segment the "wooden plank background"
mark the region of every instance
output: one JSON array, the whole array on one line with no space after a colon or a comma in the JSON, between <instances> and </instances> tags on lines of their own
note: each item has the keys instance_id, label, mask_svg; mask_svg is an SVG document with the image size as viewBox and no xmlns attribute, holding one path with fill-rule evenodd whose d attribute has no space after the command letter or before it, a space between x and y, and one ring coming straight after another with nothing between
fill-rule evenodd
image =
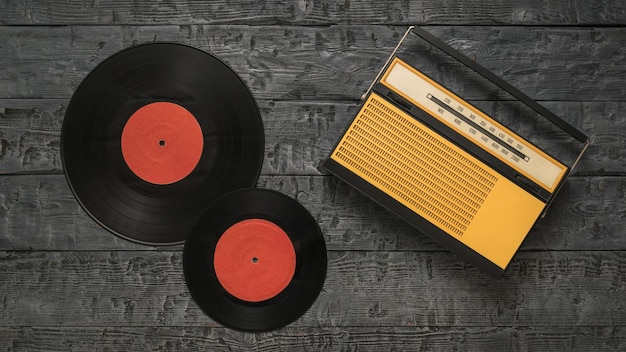
<instances>
[{"instance_id":1,"label":"wooden plank background","mask_svg":"<svg viewBox=\"0 0 626 352\"><path fill-rule=\"evenodd\" d=\"M7 0L0 2L0 351L230 351L235 350L330 351L621 351L626 350L626 48L626 3L618 0L546 0L334 1L330 0L210 1L59 1ZM244 333L225 328L205 316L189 296L182 273L182 246L154 247L135 244L118 238L99 227L78 205L64 179L59 149L61 124L71 95L85 75L107 57L130 45L154 41L170 41L188 44L210 52L229 63L247 83L260 105L265 126L266 152L259 187L278 190L298 200L315 216L324 234L329 256L327 281L317 301L305 315L285 328L263 333ZM342 182L318 170L318 166L348 124L362 94L408 25L420 25L490 68L588 134L593 144L546 216L536 224L502 280L494 280L453 255ZM481 99L470 90L461 93L470 99ZM498 101L486 102L487 109L497 109Z\"/></svg>"}]
</instances>

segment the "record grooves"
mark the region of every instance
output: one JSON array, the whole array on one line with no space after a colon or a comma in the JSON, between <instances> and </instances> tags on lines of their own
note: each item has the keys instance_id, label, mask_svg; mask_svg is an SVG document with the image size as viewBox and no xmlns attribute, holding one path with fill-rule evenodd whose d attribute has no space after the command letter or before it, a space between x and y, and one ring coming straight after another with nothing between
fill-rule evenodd
<instances>
[{"instance_id":1,"label":"record grooves","mask_svg":"<svg viewBox=\"0 0 626 352\"><path fill-rule=\"evenodd\" d=\"M263 189L241 189L223 196L208 206L201 214L193 225L184 249L183 262L185 281L194 300L206 314L221 324L243 331L262 331L271 330L291 323L307 311L319 295L326 277L327 259L325 242L316 221L306 209L296 201L281 193Z\"/></svg>"},{"instance_id":2,"label":"record grooves","mask_svg":"<svg viewBox=\"0 0 626 352\"><path fill-rule=\"evenodd\" d=\"M227 192L255 185L262 166L264 147L263 125L257 105L245 84L227 65L208 53L185 45L166 43L151 43L124 49L99 64L80 84L70 101L62 127L61 152L66 178L76 198L87 213L105 228L122 237L140 243L155 245L182 243L198 213L208 204Z\"/></svg>"}]
</instances>

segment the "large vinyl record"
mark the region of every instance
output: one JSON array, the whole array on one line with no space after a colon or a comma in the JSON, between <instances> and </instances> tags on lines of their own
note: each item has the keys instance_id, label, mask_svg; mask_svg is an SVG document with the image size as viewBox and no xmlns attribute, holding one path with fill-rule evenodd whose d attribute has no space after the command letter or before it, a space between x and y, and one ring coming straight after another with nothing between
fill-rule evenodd
<instances>
[{"instance_id":1,"label":"large vinyl record","mask_svg":"<svg viewBox=\"0 0 626 352\"><path fill-rule=\"evenodd\" d=\"M327 262L326 247L322 234L315 220L307 210L296 201L286 195L273 191L261 189L243 189L228 194L215 201L204 210L193 225L184 249L183 264L186 283L194 300L207 315L224 325L238 330L251 331L263 331L278 328L291 323L307 311L319 295L326 277Z\"/></svg>"},{"instance_id":2,"label":"large vinyl record","mask_svg":"<svg viewBox=\"0 0 626 352\"><path fill-rule=\"evenodd\" d=\"M61 150L65 175L75 196L87 213L108 230L126 239L152 245L183 243L190 227L201 210L212 201L231 190L255 186L261 169L264 150L264 132L259 110L249 90L237 74L217 58L203 51L184 45L168 43L151 43L125 49L110 57L96 67L77 88L69 104L62 127Z\"/></svg>"}]
</instances>

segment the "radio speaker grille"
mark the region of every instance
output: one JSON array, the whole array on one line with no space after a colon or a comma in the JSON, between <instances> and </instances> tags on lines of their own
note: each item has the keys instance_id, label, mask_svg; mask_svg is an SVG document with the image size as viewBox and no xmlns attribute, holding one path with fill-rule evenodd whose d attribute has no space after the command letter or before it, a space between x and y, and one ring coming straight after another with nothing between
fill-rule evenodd
<instances>
[{"instance_id":1,"label":"radio speaker grille","mask_svg":"<svg viewBox=\"0 0 626 352\"><path fill-rule=\"evenodd\" d=\"M449 233L462 236L497 181L498 177L477 163L475 158L440 136L429 128L402 111L394 107L375 94L371 94L331 157L412 210Z\"/></svg>"}]
</instances>

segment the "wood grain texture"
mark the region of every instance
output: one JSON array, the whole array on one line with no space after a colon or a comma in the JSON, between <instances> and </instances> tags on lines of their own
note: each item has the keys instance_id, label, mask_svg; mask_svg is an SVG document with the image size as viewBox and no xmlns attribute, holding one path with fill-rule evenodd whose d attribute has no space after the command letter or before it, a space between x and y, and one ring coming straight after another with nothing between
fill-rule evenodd
<instances>
[{"instance_id":1,"label":"wood grain texture","mask_svg":"<svg viewBox=\"0 0 626 352\"><path fill-rule=\"evenodd\" d=\"M265 132L265 155L262 172L266 175L320 175L319 164L330 152L357 111L358 105L352 102L282 101L258 100L263 120ZM60 134L68 99L0 99L0 174L46 173L61 174L63 169L60 153ZM591 146L575 171L576 175L626 175L626 119L622 113L626 108L626 102L543 102L545 106L590 136ZM542 133L541 138L545 143L558 146L556 156L561 155L562 150L580 151L581 145L561 145L562 138L559 134ZM481 102L484 111L493 116L503 116L498 102ZM524 130L529 134L548 130L543 126L529 123ZM528 116L514 114L516 126Z\"/></svg>"},{"instance_id":2,"label":"wood grain texture","mask_svg":"<svg viewBox=\"0 0 626 352\"><path fill-rule=\"evenodd\" d=\"M515 258L503 279L495 280L476 269L466 265L450 254L439 252L356 252L330 251L327 278L322 292L311 308L291 326L296 327L461 326L481 327L504 326L545 327L606 326L619 325L626 317L626 304L623 298L626 287L626 255L623 251L575 252L522 252ZM44 326L61 327L88 326L217 326L198 307L190 297L182 273L182 254L178 252L6 252L0 253L0 286L4 288L0 298L0 326L11 327Z\"/></svg>"},{"instance_id":3,"label":"wood grain texture","mask_svg":"<svg viewBox=\"0 0 626 352\"><path fill-rule=\"evenodd\" d=\"M346 0L250 0L60 1L0 0L0 351L422 351L626 351L626 119L626 2L617 0L491 0L350 1ZM261 108L266 134L265 160L258 186L283 192L305 206L319 223L328 248L329 266L324 288L311 310L291 325L271 332L244 333L225 328L207 317L191 299L182 274L182 246L150 247L120 239L97 225L80 207L64 179L59 151L61 124L71 96L85 76L109 56L132 45L158 41L185 43L207 51L227 62L248 84ZM356 112L359 99L408 25L420 25L507 80L589 135L591 147L545 217L537 222L503 278L496 281L455 256L348 185L317 169ZM454 62L427 57L426 64L438 81L460 85L452 88L490 114L504 112L507 98L491 88L458 79ZM531 123L523 132L534 134L559 147L564 140L540 123ZM513 112L504 114L514 126L529 114Z\"/></svg>"},{"instance_id":4,"label":"wood grain texture","mask_svg":"<svg viewBox=\"0 0 626 352\"><path fill-rule=\"evenodd\" d=\"M0 13L0 25L95 24L109 24L113 25L130 24L290 24L316 25L373 23L378 24L484 24L564 25L626 24L626 8L622 2L608 0L591 2L582 0L569 1L551 0L544 1L528 0L519 1L505 0L492 1L462 0L435 1L431 0L405 1L396 0L379 2L337 0L323 0L319 1L303 0L241 1L202 1L162 0L145 3L114 0L93 2L81 1L71 3L8 0Z\"/></svg>"},{"instance_id":5,"label":"wood grain texture","mask_svg":"<svg viewBox=\"0 0 626 352\"><path fill-rule=\"evenodd\" d=\"M0 48L0 98L69 98L87 73L103 60L123 48L140 43L159 41L184 43L209 51L232 66L244 79L257 99L278 100L357 100L366 89L407 27L367 26L294 27L277 26L267 27L235 26L183 25L179 26L114 26L0 27L0 42L7 43ZM622 75L626 68L625 52L620 49L626 45L626 30L622 28L596 28L474 27L442 27L427 28L434 34L460 49L534 98L540 100L593 101L623 101L626 89ZM490 96L499 96L497 90L481 90L467 86L456 92L467 99L484 99ZM441 80L450 79L448 65L440 65Z\"/></svg>"},{"instance_id":6,"label":"wood grain texture","mask_svg":"<svg viewBox=\"0 0 626 352\"><path fill-rule=\"evenodd\" d=\"M86 215L72 195L63 176L47 176L40 175L0 177L0 234L0 250L154 250L155 248L131 243L115 236L100 227ZM258 187L279 191L297 200L306 207L317 221L324 235L327 247L331 250L380 251L443 251L443 248L346 184L330 176L264 176L259 180ZM522 250L626 250L626 238L623 231L624 217L626 213L626 177L571 177L545 218L540 219L522 246Z\"/></svg>"},{"instance_id":7,"label":"wood grain texture","mask_svg":"<svg viewBox=\"0 0 626 352\"><path fill-rule=\"evenodd\" d=\"M505 349L509 351L576 352L594 351L599 352L612 351L619 352L626 348L624 341L625 331L623 327L591 327L553 328L547 331L544 327L387 327L366 328L352 327L330 328L308 327L289 327L271 332L255 334L238 332L220 327L162 327L158 326L140 327L35 327L14 328L0 327L0 350L8 352L17 352L39 350L64 352L70 350L74 352L135 351L230 351L373 351L489 351Z\"/></svg>"}]
</instances>

